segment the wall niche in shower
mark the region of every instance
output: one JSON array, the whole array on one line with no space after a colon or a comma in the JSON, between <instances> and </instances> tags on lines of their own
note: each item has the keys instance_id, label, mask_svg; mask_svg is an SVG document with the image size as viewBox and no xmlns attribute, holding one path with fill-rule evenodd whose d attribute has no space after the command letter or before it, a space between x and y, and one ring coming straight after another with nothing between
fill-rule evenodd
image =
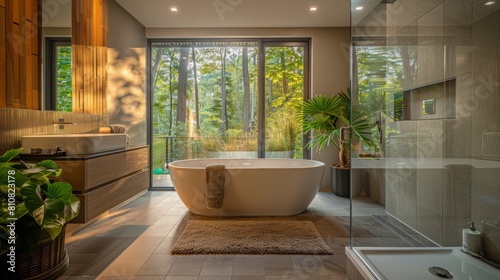
<instances>
[{"instance_id":1,"label":"wall niche in shower","mask_svg":"<svg viewBox=\"0 0 500 280\"><path fill-rule=\"evenodd\" d=\"M403 91L402 110L400 110L401 114L399 120L417 120L440 119L451 119L456 118L456 79L450 79L435 83Z\"/></svg>"}]
</instances>

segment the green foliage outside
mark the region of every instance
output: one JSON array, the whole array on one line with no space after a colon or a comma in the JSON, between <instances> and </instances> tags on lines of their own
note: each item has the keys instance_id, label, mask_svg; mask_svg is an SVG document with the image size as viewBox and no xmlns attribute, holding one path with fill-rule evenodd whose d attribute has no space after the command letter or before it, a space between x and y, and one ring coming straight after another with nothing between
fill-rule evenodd
<instances>
[{"instance_id":1,"label":"green foliage outside","mask_svg":"<svg viewBox=\"0 0 500 280\"><path fill-rule=\"evenodd\" d=\"M154 166L162 167L164 163L161 158L164 153L168 161L189 158L209 157L209 152L234 151L257 151L258 133L257 129L258 115L258 49L256 45L237 46L230 44L199 46L182 46L189 49L189 57L181 58L181 47L171 46L153 46L151 56L153 103ZM266 128L265 150L293 151L294 157L302 158L302 140L301 125L296 122L295 112L298 104L302 103L304 90L303 79L304 65L303 48L297 47L266 47L265 98ZM189 59L187 72L181 68L182 59ZM187 76L187 86L184 93L181 78ZM178 111L185 111L186 120L179 120ZM169 144L160 137L171 139ZM182 97L185 93L185 104Z\"/></svg>"},{"instance_id":2,"label":"green foliage outside","mask_svg":"<svg viewBox=\"0 0 500 280\"><path fill-rule=\"evenodd\" d=\"M372 131L376 144L370 147L366 146L364 147L367 152L371 152L383 155L385 146L391 144L384 141L392 133L397 131L386 124L401 119L403 102L403 86L401 82L408 84L413 84L413 80L415 69L415 50L409 47L404 46L392 47L372 45L361 45L355 47L356 68L355 79L358 87L357 96L357 104L361 104L361 109L369 114L373 126Z\"/></svg>"},{"instance_id":3,"label":"green foliage outside","mask_svg":"<svg viewBox=\"0 0 500 280\"><path fill-rule=\"evenodd\" d=\"M57 46L56 77L56 89L57 93L56 100L56 110L59 111L72 112L72 67L71 69L72 61L72 51L71 46Z\"/></svg>"}]
</instances>

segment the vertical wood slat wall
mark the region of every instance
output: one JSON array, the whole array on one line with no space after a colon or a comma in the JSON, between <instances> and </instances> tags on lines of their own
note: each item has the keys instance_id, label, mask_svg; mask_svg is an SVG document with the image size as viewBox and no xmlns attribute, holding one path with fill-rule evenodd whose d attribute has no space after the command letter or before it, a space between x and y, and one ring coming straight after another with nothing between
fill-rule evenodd
<instances>
[{"instance_id":1,"label":"vertical wood slat wall","mask_svg":"<svg viewBox=\"0 0 500 280\"><path fill-rule=\"evenodd\" d=\"M108 0L73 0L72 5L72 24L73 78L73 112L99 114L107 114L107 109L106 95L107 87L107 48L108 26Z\"/></svg>"},{"instance_id":2,"label":"vertical wood slat wall","mask_svg":"<svg viewBox=\"0 0 500 280\"><path fill-rule=\"evenodd\" d=\"M0 108L40 109L39 95L41 86L40 79L40 58L39 54L40 46L40 27L38 19L38 0L0 0Z\"/></svg>"}]
</instances>

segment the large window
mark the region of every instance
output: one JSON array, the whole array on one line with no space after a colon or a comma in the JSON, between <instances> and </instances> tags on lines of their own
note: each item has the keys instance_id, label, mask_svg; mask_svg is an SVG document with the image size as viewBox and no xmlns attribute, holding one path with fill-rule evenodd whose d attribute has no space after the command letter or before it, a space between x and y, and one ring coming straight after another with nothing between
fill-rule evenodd
<instances>
[{"instance_id":1,"label":"large window","mask_svg":"<svg viewBox=\"0 0 500 280\"><path fill-rule=\"evenodd\" d=\"M71 38L46 38L45 65L45 69L44 73L46 77L44 89L45 93L45 109L70 112L72 111L72 57Z\"/></svg>"},{"instance_id":2,"label":"large window","mask_svg":"<svg viewBox=\"0 0 500 280\"><path fill-rule=\"evenodd\" d=\"M167 172L166 164L175 160L193 158L236 158L279 157L304 158L302 127L295 114L302 101L309 96L309 77L308 40L155 40L150 42L150 81L152 130L153 171L154 175L162 175Z\"/></svg>"}]
</instances>

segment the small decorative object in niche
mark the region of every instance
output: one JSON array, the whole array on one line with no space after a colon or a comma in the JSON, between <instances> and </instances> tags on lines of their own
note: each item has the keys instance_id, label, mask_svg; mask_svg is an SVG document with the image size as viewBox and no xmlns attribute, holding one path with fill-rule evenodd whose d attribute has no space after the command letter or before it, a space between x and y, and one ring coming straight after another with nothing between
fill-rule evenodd
<instances>
[{"instance_id":1,"label":"small decorative object in niche","mask_svg":"<svg viewBox=\"0 0 500 280\"><path fill-rule=\"evenodd\" d=\"M446 80L427 85L405 90L401 92L394 93L394 119L399 121L412 120L446 119L452 119L456 118L456 79L452 79Z\"/></svg>"},{"instance_id":2,"label":"small decorative object in niche","mask_svg":"<svg viewBox=\"0 0 500 280\"><path fill-rule=\"evenodd\" d=\"M435 114L435 99L428 99L422 101L422 114L424 115L428 115Z\"/></svg>"}]
</instances>

